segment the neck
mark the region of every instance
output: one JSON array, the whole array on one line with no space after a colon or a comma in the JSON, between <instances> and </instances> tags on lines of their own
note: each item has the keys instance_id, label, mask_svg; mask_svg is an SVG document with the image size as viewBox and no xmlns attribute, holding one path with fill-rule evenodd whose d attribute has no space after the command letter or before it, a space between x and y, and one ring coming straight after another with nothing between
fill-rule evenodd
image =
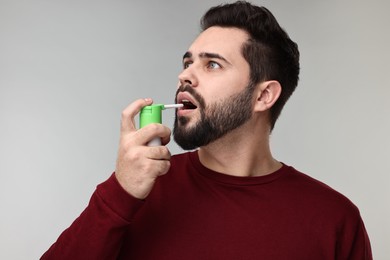
<instances>
[{"instance_id":1,"label":"neck","mask_svg":"<svg viewBox=\"0 0 390 260\"><path fill-rule=\"evenodd\" d=\"M236 176L261 176L269 174L281 168L282 164L273 158L270 150L269 139L269 133L268 129L256 129L249 123L231 132L219 139L199 149L199 159L204 166L214 171Z\"/></svg>"}]
</instances>

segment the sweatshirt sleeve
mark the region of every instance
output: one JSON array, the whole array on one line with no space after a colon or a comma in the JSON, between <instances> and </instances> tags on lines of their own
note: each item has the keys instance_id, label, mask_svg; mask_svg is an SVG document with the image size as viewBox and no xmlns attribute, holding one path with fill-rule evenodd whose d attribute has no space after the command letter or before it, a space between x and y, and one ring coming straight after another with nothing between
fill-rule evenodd
<instances>
[{"instance_id":1,"label":"sweatshirt sleeve","mask_svg":"<svg viewBox=\"0 0 390 260\"><path fill-rule=\"evenodd\" d=\"M355 236L353 240L352 239L353 243L349 258L347 259L357 259L372 260L373 258L371 249L371 245L369 239L365 226L362 219L359 219L358 226L357 224Z\"/></svg>"},{"instance_id":2,"label":"sweatshirt sleeve","mask_svg":"<svg viewBox=\"0 0 390 260\"><path fill-rule=\"evenodd\" d=\"M108 180L99 185L93 194L87 207L75 221L60 235L58 239L41 258L42 260L51 259L116 259L121 247L123 239L127 231L127 227L131 222L134 215L143 204L143 201L130 196L119 184L114 173Z\"/></svg>"},{"instance_id":3,"label":"sweatshirt sleeve","mask_svg":"<svg viewBox=\"0 0 390 260\"><path fill-rule=\"evenodd\" d=\"M372 260L373 258L369 238L365 226L361 217L357 209L356 210L358 213L352 218L346 219L345 223L342 229L338 243L338 250L337 259L360 260Z\"/></svg>"}]
</instances>

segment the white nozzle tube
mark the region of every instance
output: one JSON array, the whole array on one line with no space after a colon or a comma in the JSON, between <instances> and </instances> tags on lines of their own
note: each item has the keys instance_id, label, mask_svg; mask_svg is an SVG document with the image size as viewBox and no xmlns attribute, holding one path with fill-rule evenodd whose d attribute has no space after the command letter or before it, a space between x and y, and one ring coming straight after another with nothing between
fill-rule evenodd
<instances>
[{"instance_id":1,"label":"white nozzle tube","mask_svg":"<svg viewBox=\"0 0 390 260\"><path fill-rule=\"evenodd\" d=\"M164 109L175 108L179 108L185 106L182 104L170 104L168 105L164 105Z\"/></svg>"}]
</instances>

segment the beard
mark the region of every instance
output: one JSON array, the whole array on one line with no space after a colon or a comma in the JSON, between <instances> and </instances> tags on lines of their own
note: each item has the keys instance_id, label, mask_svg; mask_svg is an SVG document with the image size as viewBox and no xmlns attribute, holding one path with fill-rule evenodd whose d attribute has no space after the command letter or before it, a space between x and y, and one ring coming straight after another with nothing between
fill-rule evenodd
<instances>
[{"instance_id":1,"label":"beard","mask_svg":"<svg viewBox=\"0 0 390 260\"><path fill-rule=\"evenodd\" d=\"M192 150L202 146L204 146L218 139L247 122L252 117L252 103L254 92L254 88L255 84L250 83L243 91L224 99L206 106L203 97L196 92L193 87L188 85L184 86L180 86L176 94L184 91L188 92L197 100L199 105L198 108L200 114L200 118L193 127L186 127L189 123L190 119L184 116L179 117L176 113L173 131L174 140L183 150Z\"/></svg>"}]
</instances>

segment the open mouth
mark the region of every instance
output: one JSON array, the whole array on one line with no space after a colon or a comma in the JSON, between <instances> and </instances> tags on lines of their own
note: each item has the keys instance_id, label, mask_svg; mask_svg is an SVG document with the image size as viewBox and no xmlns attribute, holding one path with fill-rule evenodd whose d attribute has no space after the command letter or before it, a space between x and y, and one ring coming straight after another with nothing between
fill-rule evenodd
<instances>
[{"instance_id":1,"label":"open mouth","mask_svg":"<svg viewBox=\"0 0 390 260\"><path fill-rule=\"evenodd\" d=\"M180 102L184 105L182 109L188 110L192 110L197 108L198 107L191 102L192 101L187 100L183 100Z\"/></svg>"}]
</instances>

